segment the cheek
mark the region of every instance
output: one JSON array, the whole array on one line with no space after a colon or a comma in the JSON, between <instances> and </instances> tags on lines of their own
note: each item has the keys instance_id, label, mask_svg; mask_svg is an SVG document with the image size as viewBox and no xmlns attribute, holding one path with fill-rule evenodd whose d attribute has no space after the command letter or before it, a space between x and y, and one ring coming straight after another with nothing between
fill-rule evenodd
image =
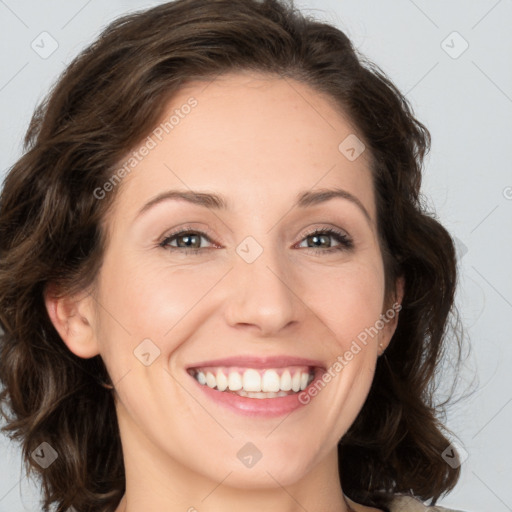
<instances>
[{"instance_id":1,"label":"cheek","mask_svg":"<svg viewBox=\"0 0 512 512\"><path fill-rule=\"evenodd\" d=\"M335 268L330 267L314 273L304 273L302 281L302 296L306 304L313 309L318 317L329 330L330 336L335 336L336 342L336 350L345 350L350 343L362 332L374 325L379 318L382 311L384 296L384 279L382 263L377 259L373 258L366 261L353 261Z\"/></svg>"},{"instance_id":2,"label":"cheek","mask_svg":"<svg viewBox=\"0 0 512 512\"><path fill-rule=\"evenodd\" d=\"M147 262L141 259L116 258L114 253L109 260L105 260L100 281L99 300L103 307L100 312L102 320L101 338L107 340L116 340L116 349L129 349L130 353L146 338L150 339L158 346L170 352L176 348L173 339L180 340L191 334L190 330L197 327L197 323L190 321L196 313L196 306L202 301L207 302L207 294L222 277L226 270L216 265L179 267L162 265L161 261Z\"/></svg>"},{"instance_id":3,"label":"cheek","mask_svg":"<svg viewBox=\"0 0 512 512\"><path fill-rule=\"evenodd\" d=\"M170 269L162 269L155 271L138 267L137 272L132 272L123 294L117 297L127 322L135 332L141 333L145 332L159 338L166 336L194 307L205 294L213 282L211 273L199 276L199 272Z\"/></svg>"}]
</instances>

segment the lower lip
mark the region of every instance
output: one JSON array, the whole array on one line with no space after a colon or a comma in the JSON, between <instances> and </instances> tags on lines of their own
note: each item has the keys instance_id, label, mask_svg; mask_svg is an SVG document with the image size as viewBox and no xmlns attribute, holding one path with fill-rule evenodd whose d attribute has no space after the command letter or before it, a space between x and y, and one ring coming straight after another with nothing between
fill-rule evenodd
<instances>
[{"instance_id":1,"label":"lower lip","mask_svg":"<svg viewBox=\"0 0 512 512\"><path fill-rule=\"evenodd\" d=\"M323 369L316 369L313 381L307 386L305 390L289 395L281 397L259 399L255 398L243 397L233 393L215 390L206 385L200 384L193 376L189 375L205 394L209 398L222 406L226 407L242 415L262 417L276 417L288 414L310 403L313 398L310 394L308 402L304 404L299 401L299 397L301 393L308 393L309 388L315 385L316 381L320 379L323 373Z\"/></svg>"}]
</instances>

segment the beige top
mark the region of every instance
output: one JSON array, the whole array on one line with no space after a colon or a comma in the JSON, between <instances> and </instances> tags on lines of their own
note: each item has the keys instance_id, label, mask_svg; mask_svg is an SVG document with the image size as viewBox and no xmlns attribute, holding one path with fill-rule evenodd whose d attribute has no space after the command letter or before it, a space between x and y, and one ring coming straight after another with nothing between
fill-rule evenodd
<instances>
[{"instance_id":1,"label":"beige top","mask_svg":"<svg viewBox=\"0 0 512 512\"><path fill-rule=\"evenodd\" d=\"M441 506L427 506L417 499L407 496L403 496L397 495L393 500L388 509L392 512L464 512L462 511L453 509L449 509Z\"/></svg>"}]
</instances>

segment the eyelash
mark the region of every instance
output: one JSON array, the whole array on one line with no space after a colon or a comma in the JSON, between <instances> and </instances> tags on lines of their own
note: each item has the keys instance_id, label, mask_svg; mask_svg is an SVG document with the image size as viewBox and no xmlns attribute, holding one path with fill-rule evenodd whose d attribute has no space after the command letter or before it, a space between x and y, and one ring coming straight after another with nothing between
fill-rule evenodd
<instances>
[{"instance_id":1,"label":"eyelash","mask_svg":"<svg viewBox=\"0 0 512 512\"><path fill-rule=\"evenodd\" d=\"M306 233L301 241L309 237L322 234L331 236L339 242L339 245L322 250L323 253L332 253L345 250L351 250L354 246L353 242L349 236L342 232L332 228L316 228L313 231ZM168 235L158 245L165 249L173 251L179 250L189 254L196 254L208 248L197 248L175 247L168 245L172 240L182 235L199 235L212 242L209 236L204 232L194 229L185 227ZM304 248L308 253L318 253L318 251L312 247Z\"/></svg>"}]
</instances>

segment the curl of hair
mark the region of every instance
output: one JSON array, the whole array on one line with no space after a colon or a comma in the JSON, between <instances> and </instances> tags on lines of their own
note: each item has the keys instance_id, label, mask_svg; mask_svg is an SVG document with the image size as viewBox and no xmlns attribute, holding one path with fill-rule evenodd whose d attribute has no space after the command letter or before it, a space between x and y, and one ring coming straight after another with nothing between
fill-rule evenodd
<instances>
[{"instance_id":1,"label":"curl of hair","mask_svg":"<svg viewBox=\"0 0 512 512\"><path fill-rule=\"evenodd\" d=\"M345 494L366 505L385 507L393 493L410 493L434 501L454 487L460 474L439 456L447 445L432 397L432 384L446 338L447 317L452 312L456 279L456 262L453 243L447 231L422 206L419 195L422 162L431 142L429 132L413 115L407 100L378 67L359 55L343 31L299 13L293 5L276 0L180 0L117 19L67 67L46 99L36 109L24 139L24 154L7 173L0 199L0 326L4 332L0 341L0 411L6 423L2 430L21 443L25 467L41 476L45 512L55 503L59 512L72 506L81 511L114 512L125 490L125 473L113 396L98 383L110 380L100 356L83 360L70 352L54 329L44 304L44 293L51 285L63 295L86 289L97 276L107 239L102 224L121 185L100 201L93 192L104 185L124 156L155 127L171 97L188 81L211 81L223 73L255 70L286 80L297 80L326 95L336 109L349 117L371 154L378 215L378 229L385 265L387 298L393 297L395 277L404 276L406 286L397 329L384 357L379 358L372 387L359 416L339 444L339 471ZM30 455L44 441L56 450L58 459L44 471Z\"/></svg>"}]
</instances>

